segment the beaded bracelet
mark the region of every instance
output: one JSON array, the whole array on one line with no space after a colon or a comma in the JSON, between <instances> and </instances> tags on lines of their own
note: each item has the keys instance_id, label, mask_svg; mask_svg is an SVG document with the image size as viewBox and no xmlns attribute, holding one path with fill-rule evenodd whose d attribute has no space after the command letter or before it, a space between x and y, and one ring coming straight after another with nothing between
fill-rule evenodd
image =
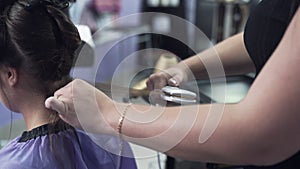
<instances>
[{"instance_id":1,"label":"beaded bracelet","mask_svg":"<svg viewBox=\"0 0 300 169\"><path fill-rule=\"evenodd\" d=\"M120 117L118 125L117 130L119 134L120 138L122 138L122 128L123 122L125 118L127 112L131 105L132 104L128 104L125 108L121 117Z\"/></svg>"},{"instance_id":2,"label":"beaded bracelet","mask_svg":"<svg viewBox=\"0 0 300 169\"><path fill-rule=\"evenodd\" d=\"M117 168L119 169L121 168L123 149L124 147L122 133L122 128L123 122L125 118L127 112L131 105L131 103L127 105L124 110L123 113L120 118L119 121L118 125L117 130L119 134L120 143L119 144L120 149L119 154L119 159L117 163Z\"/></svg>"}]
</instances>

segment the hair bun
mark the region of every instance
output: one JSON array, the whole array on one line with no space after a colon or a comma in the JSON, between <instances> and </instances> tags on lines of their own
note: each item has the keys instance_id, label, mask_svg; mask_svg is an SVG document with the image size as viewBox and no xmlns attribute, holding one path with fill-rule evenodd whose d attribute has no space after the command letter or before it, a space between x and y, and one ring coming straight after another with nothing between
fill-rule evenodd
<instances>
[{"instance_id":1,"label":"hair bun","mask_svg":"<svg viewBox=\"0 0 300 169\"><path fill-rule=\"evenodd\" d=\"M19 1L14 3L7 0L0 0L1 6L4 11L3 29L0 28L0 51L2 52L0 58L0 64L3 63L21 70L26 73L42 86L40 90L49 90L53 84L69 77L69 73L71 69L75 55L76 49L81 45L81 40L78 32L75 26L65 14L59 9L51 5L37 5L28 12L27 7L30 6L29 2L41 1L39 0L17 0ZM2 53L8 53L5 55Z\"/></svg>"},{"instance_id":2,"label":"hair bun","mask_svg":"<svg viewBox=\"0 0 300 169\"><path fill-rule=\"evenodd\" d=\"M59 38L64 46L70 51L74 52L79 47L81 43L81 39L79 35L79 33L77 29L69 18L63 13L59 10L54 7L50 6L48 6L47 9L48 13L52 16L59 30L60 34L58 38ZM75 53L71 53L72 55Z\"/></svg>"}]
</instances>

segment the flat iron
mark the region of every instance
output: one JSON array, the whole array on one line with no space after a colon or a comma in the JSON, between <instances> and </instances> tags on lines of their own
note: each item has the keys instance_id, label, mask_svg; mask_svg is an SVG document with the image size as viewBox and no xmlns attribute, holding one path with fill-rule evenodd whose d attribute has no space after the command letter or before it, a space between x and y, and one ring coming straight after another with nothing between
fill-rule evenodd
<instances>
[{"instance_id":1,"label":"flat iron","mask_svg":"<svg viewBox=\"0 0 300 169\"><path fill-rule=\"evenodd\" d=\"M187 104L196 103L197 101L197 97L196 93L183 89L177 88L179 87L166 86L161 89L162 93L161 92L160 96L163 100L180 104Z\"/></svg>"}]
</instances>

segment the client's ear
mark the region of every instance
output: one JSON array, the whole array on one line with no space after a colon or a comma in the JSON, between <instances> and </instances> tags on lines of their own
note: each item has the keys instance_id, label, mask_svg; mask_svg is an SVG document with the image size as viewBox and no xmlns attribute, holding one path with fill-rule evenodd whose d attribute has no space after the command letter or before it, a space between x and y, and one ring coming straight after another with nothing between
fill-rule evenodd
<instances>
[{"instance_id":1,"label":"client's ear","mask_svg":"<svg viewBox=\"0 0 300 169\"><path fill-rule=\"evenodd\" d=\"M12 87L16 85L18 80L18 73L16 69L17 68L13 68L8 66L2 66L1 71L1 77L3 81L4 79L5 83L6 81L8 85Z\"/></svg>"},{"instance_id":2,"label":"client's ear","mask_svg":"<svg viewBox=\"0 0 300 169\"><path fill-rule=\"evenodd\" d=\"M8 69L8 73L7 73L9 85L14 86L17 84L18 78L18 73L16 69L14 68L9 67Z\"/></svg>"}]
</instances>

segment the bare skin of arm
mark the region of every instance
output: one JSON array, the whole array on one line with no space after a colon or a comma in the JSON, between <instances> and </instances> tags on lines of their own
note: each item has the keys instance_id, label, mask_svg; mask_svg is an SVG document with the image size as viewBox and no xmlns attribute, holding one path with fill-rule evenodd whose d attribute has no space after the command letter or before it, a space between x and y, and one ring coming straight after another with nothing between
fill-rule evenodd
<instances>
[{"instance_id":1,"label":"bare skin of arm","mask_svg":"<svg viewBox=\"0 0 300 169\"><path fill-rule=\"evenodd\" d=\"M216 104L204 105L196 105L177 107L153 107L142 105L131 105L128 110L122 126L122 133L125 139L138 144L167 153L172 156L193 160L235 164L245 164L266 165L275 164L288 158L300 150L300 125L299 121L300 117L299 109L300 91L299 85L300 81L300 45L298 42L300 38L300 22L300 11L298 10L278 47L255 81L245 99L237 104L225 105L222 118L218 123L217 128L207 141L200 143L199 138L202 129L206 127L205 120L209 113L221 113L219 112L210 112L211 108L221 106ZM111 100L100 91L80 80L75 80L68 86L55 93L55 97L61 96L58 98L51 98L46 101L46 107L52 108L61 113L61 118L73 125L96 133L117 134L116 130L119 125L120 114L124 113L126 105L122 103L116 103ZM95 95L97 104L92 105L87 102L82 102L81 98L88 99L89 94L83 94L85 89L91 90ZM75 104L86 105L82 110L78 109L74 110Z\"/></svg>"},{"instance_id":2,"label":"bare skin of arm","mask_svg":"<svg viewBox=\"0 0 300 169\"><path fill-rule=\"evenodd\" d=\"M182 110L187 116L194 110L199 110L196 120L192 128L180 143L166 153L170 155L193 160L210 161L238 164L251 164L264 165L273 164L283 160L289 157L298 151L300 147L300 126L299 122L300 116L299 110L300 90L299 86L300 78L300 69L299 65L300 61L300 46L298 42L300 38L300 23L295 21L300 19L300 11L298 10L282 41L254 83L245 99L240 103L233 105L225 105L223 117L214 133L206 143L199 144L199 135L210 108L215 105L196 105L187 107ZM179 108L165 108L159 119L148 125L140 125L126 121L123 126L125 135L131 136L133 138L139 137L146 138L157 135L163 131L165 131L177 121L173 131L174 139L181 129L191 121L177 120L180 112ZM165 140L156 140L154 145L146 142L138 142L136 143L156 149L155 145L168 145L170 139ZM138 106L129 112L136 115L137 111L133 112ZM154 108L153 113L159 111ZM116 128L116 122L112 125ZM135 139L128 140L135 142Z\"/></svg>"},{"instance_id":3,"label":"bare skin of arm","mask_svg":"<svg viewBox=\"0 0 300 169\"><path fill-rule=\"evenodd\" d=\"M250 72L254 72L255 70L254 64L252 62L244 45L243 32L226 39L215 46L195 56L182 61L182 63L188 66L192 71L197 79L201 79L207 77L205 66L201 60L205 62L210 62L210 60L214 60L219 57L223 65L226 75L236 75L245 74Z\"/></svg>"},{"instance_id":4,"label":"bare skin of arm","mask_svg":"<svg viewBox=\"0 0 300 169\"><path fill-rule=\"evenodd\" d=\"M151 90L164 87L166 84L175 85L168 79L173 79L179 84L184 81L187 81L193 79L208 79L207 66L214 65L220 61L224 69L220 74L218 73L209 77L211 78L220 77L224 76L224 70L226 75L226 76L235 75L239 75L246 74L251 72L255 72L255 67L244 45L243 32L226 39L213 47L214 48L210 48L196 55L186 59L182 61L178 64L173 67L157 73L150 76L150 77L147 83L149 89Z\"/></svg>"}]
</instances>

